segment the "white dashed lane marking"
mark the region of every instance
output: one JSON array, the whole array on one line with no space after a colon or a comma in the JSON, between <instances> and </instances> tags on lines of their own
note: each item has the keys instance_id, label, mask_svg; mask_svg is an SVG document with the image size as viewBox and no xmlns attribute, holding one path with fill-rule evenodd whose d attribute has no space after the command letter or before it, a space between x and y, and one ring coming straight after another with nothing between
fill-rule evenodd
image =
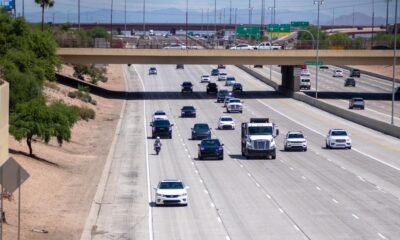
<instances>
[{"instance_id":1,"label":"white dashed lane marking","mask_svg":"<svg viewBox=\"0 0 400 240\"><path fill-rule=\"evenodd\" d=\"M383 239L386 239L386 237L380 233L378 233L378 236Z\"/></svg>"},{"instance_id":2,"label":"white dashed lane marking","mask_svg":"<svg viewBox=\"0 0 400 240\"><path fill-rule=\"evenodd\" d=\"M336 199L332 199L333 202L337 204L339 203Z\"/></svg>"},{"instance_id":3,"label":"white dashed lane marking","mask_svg":"<svg viewBox=\"0 0 400 240\"><path fill-rule=\"evenodd\" d=\"M353 214L352 215L355 219L359 220L359 217L357 215Z\"/></svg>"}]
</instances>

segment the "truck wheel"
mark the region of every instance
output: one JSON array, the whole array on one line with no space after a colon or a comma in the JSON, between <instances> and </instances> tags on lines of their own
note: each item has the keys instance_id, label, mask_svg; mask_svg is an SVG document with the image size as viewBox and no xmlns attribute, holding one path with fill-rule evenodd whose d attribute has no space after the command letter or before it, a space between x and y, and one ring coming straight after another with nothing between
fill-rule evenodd
<instances>
[{"instance_id":1,"label":"truck wheel","mask_svg":"<svg viewBox=\"0 0 400 240\"><path fill-rule=\"evenodd\" d=\"M326 142L326 149L330 149L330 147Z\"/></svg>"},{"instance_id":2,"label":"truck wheel","mask_svg":"<svg viewBox=\"0 0 400 240\"><path fill-rule=\"evenodd\" d=\"M302 150L306 152L307 150L307 148L305 148Z\"/></svg>"},{"instance_id":3,"label":"truck wheel","mask_svg":"<svg viewBox=\"0 0 400 240\"><path fill-rule=\"evenodd\" d=\"M204 159L199 155L198 158L200 160Z\"/></svg>"},{"instance_id":4,"label":"truck wheel","mask_svg":"<svg viewBox=\"0 0 400 240\"><path fill-rule=\"evenodd\" d=\"M272 159L276 159L276 155L272 155L271 157Z\"/></svg>"}]
</instances>

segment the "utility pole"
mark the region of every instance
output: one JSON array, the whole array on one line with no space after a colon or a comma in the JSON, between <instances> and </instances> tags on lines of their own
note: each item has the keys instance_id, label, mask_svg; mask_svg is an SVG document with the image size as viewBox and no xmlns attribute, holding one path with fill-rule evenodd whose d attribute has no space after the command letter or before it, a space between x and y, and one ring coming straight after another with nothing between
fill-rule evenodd
<instances>
[{"instance_id":1,"label":"utility pole","mask_svg":"<svg viewBox=\"0 0 400 240\"><path fill-rule=\"evenodd\" d=\"M237 10L239 9L235 8L235 15L234 20L234 24L237 25Z\"/></svg>"},{"instance_id":2,"label":"utility pole","mask_svg":"<svg viewBox=\"0 0 400 240\"><path fill-rule=\"evenodd\" d=\"M315 98L318 98L318 82L319 62L319 45L320 27L320 4L321 6L324 2L324 0L314 0L314 4L317 4L317 42L316 59L316 87Z\"/></svg>"},{"instance_id":3,"label":"utility pole","mask_svg":"<svg viewBox=\"0 0 400 240\"><path fill-rule=\"evenodd\" d=\"M202 7L201 18L201 29L203 32L203 27L204 23L203 18L203 9Z\"/></svg>"},{"instance_id":4,"label":"utility pole","mask_svg":"<svg viewBox=\"0 0 400 240\"><path fill-rule=\"evenodd\" d=\"M22 16L25 17L25 0L22 0Z\"/></svg>"},{"instance_id":5,"label":"utility pole","mask_svg":"<svg viewBox=\"0 0 400 240\"><path fill-rule=\"evenodd\" d=\"M395 9L394 28L394 42L393 61L393 72L392 91L392 101L391 120L391 124L394 125L394 109L395 93L395 89L396 71L396 63L397 39L397 14L398 4L398 0L396 0L395 3Z\"/></svg>"},{"instance_id":6,"label":"utility pole","mask_svg":"<svg viewBox=\"0 0 400 240\"><path fill-rule=\"evenodd\" d=\"M208 35L209 25L209 8L207 8L207 23L206 27L207 33Z\"/></svg>"},{"instance_id":7,"label":"utility pole","mask_svg":"<svg viewBox=\"0 0 400 240\"><path fill-rule=\"evenodd\" d=\"M249 22L248 20L250 26L251 24L251 0L249 0L249 8L248 6L249 12Z\"/></svg>"},{"instance_id":8,"label":"utility pole","mask_svg":"<svg viewBox=\"0 0 400 240\"><path fill-rule=\"evenodd\" d=\"M274 8L273 13L273 22L275 25L276 21L276 0L274 0L274 3L273 10Z\"/></svg>"},{"instance_id":9,"label":"utility pole","mask_svg":"<svg viewBox=\"0 0 400 240\"><path fill-rule=\"evenodd\" d=\"M145 16L146 8L145 1L147 0L143 0L143 37L145 34L146 29L145 20Z\"/></svg>"},{"instance_id":10,"label":"utility pole","mask_svg":"<svg viewBox=\"0 0 400 240\"><path fill-rule=\"evenodd\" d=\"M110 16L111 14L110 19L110 30L111 28L110 35L110 48L112 48L113 31L113 0L111 0L111 7Z\"/></svg>"},{"instance_id":11,"label":"utility pole","mask_svg":"<svg viewBox=\"0 0 400 240\"><path fill-rule=\"evenodd\" d=\"M386 33L388 31L388 27L389 23L388 19L389 15L389 2L392 0L386 0L387 5L386 12Z\"/></svg>"},{"instance_id":12,"label":"utility pole","mask_svg":"<svg viewBox=\"0 0 400 240\"><path fill-rule=\"evenodd\" d=\"M353 9L352 20L352 25L354 29L355 27L355 13L354 4L352 8Z\"/></svg>"},{"instance_id":13,"label":"utility pole","mask_svg":"<svg viewBox=\"0 0 400 240\"><path fill-rule=\"evenodd\" d=\"M375 17L373 16L375 16L374 11L375 13L374 8L374 0L372 0L372 28L371 43L371 49L373 45L374 31L374 21Z\"/></svg>"},{"instance_id":14,"label":"utility pole","mask_svg":"<svg viewBox=\"0 0 400 240\"><path fill-rule=\"evenodd\" d=\"M188 0L186 0L186 28L185 26L186 30L186 34L185 39L186 49L188 46Z\"/></svg>"},{"instance_id":15,"label":"utility pole","mask_svg":"<svg viewBox=\"0 0 400 240\"><path fill-rule=\"evenodd\" d=\"M80 29L80 0L78 0L78 29Z\"/></svg>"},{"instance_id":16,"label":"utility pole","mask_svg":"<svg viewBox=\"0 0 400 240\"><path fill-rule=\"evenodd\" d=\"M124 29L126 35L127 27L127 0L125 0L124 3Z\"/></svg>"},{"instance_id":17,"label":"utility pole","mask_svg":"<svg viewBox=\"0 0 400 240\"><path fill-rule=\"evenodd\" d=\"M230 0L229 16L229 23L231 26L232 22L232 0Z\"/></svg>"},{"instance_id":18,"label":"utility pole","mask_svg":"<svg viewBox=\"0 0 400 240\"><path fill-rule=\"evenodd\" d=\"M219 42L217 40L217 6L216 8L217 4L217 0L215 0L214 3L214 29L215 27L214 31L215 29L214 37L215 43ZM216 44L215 45L216 47Z\"/></svg>"},{"instance_id":19,"label":"utility pole","mask_svg":"<svg viewBox=\"0 0 400 240\"><path fill-rule=\"evenodd\" d=\"M334 27L335 23L335 8L333 8L333 13L332 24Z\"/></svg>"}]
</instances>

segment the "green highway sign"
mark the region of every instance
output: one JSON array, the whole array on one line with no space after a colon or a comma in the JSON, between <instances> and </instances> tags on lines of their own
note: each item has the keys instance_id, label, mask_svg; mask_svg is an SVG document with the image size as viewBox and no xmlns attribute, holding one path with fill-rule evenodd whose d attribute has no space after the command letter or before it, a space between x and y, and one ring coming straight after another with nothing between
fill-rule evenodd
<instances>
[{"instance_id":1,"label":"green highway sign","mask_svg":"<svg viewBox=\"0 0 400 240\"><path fill-rule=\"evenodd\" d=\"M267 32L272 32L283 33L287 32L287 33L291 32L291 25L289 24L269 24L267 27Z\"/></svg>"},{"instance_id":2,"label":"green highway sign","mask_svg":"<svg viewBox=\"0 0 400 240\"><path fill-rule=\"evenodd\" d=\"M236 34L237 36L246 37L250 36L255 38L258 39L260 38L260 30L259 26L237 26L236 30Z\"/></svg>"},{"instance_id":3,"label":"green highway sign","mask_svg":"<svg viewBox=\"0 0 400 240\"><path fill-rule=\"evenodd\" d=\"M310 26L309 22L303 21L292 21L291 24L292 27L301 28L305 28Z\"/></svg>"},{"instance_id":4,"label":"green highway sign","mask_svg":"<svg viewBox=\"0 0 400 240\"><path fill-rule=\"evenodd\" d=\"M319 62L311 61L308 61L304 62L304 65L323 65L325 64L321 61Z\"/></svg>"}]
</instances>

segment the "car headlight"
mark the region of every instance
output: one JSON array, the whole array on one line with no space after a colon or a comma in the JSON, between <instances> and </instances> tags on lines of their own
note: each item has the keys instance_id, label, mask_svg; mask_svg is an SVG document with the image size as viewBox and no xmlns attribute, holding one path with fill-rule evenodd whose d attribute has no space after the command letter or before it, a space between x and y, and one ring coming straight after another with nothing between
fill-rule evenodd
<instances>
[{"instance_id":1,"label":"car headlight","mask_svg":"<svg viewBox=\"0 0 400 240\"><path fill-rule=\"evenodd\" d=\"M159 197L163 197L163 194L157 193L158 198Z\"/></svg>"},{"instance_id":2,"label":"car headlight","mask_svg":"<svg viewBox=\"0 0 400 240\"><path fill-rule=\"evenodd\" d=\"M180 196L187 196L187 193L184 193Z\"/></svg>"},{"instance_id":3,"label":"car headlight","mask_svg":"<svg viewBox=\"0 0 400 240\"><path fill-rule=\"evenodd\" d=\"M201 151L205 150L205 148L201 146L200 149Z\"/></svg>"}]
</instances>

